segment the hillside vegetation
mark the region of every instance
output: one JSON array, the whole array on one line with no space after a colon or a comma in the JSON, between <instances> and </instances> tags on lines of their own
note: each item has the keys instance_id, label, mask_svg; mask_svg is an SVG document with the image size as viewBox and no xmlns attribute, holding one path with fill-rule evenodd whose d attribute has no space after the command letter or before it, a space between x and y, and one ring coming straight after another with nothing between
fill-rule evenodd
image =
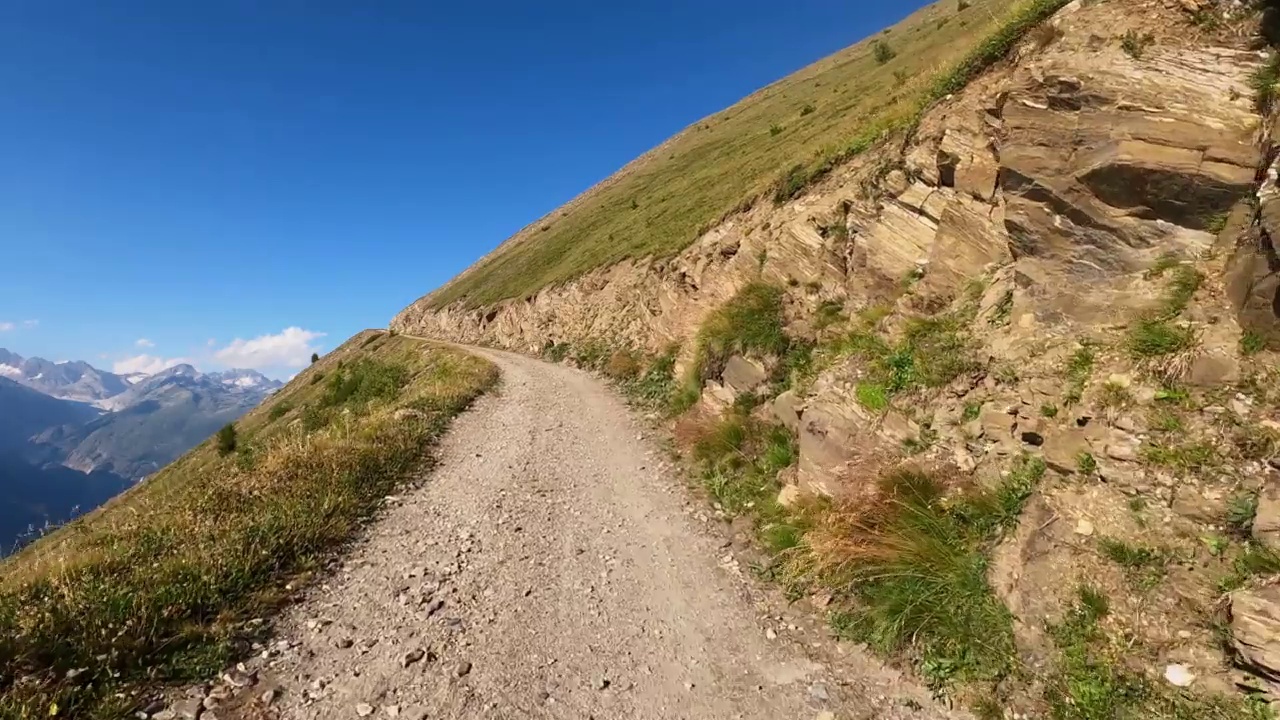
<instances>
[{"instance_id":1,"label":"hillside vegetation","mask_svg":"<svg viewBox=\"0 0 1280 720\"><path fill-rule=\"evenodd\" d=\"M670 256L688 246L713 223L765 195L785 199L917 112L919 105L938 93L955 91L953 66L1007 23L1012 0L944 0L921 9L897 25L779 81L687 129L556 212L527 227L479 263L427 298L433 308L461 300L472 307L530 295L547 286L565 282L586 272L630 258ZM1065 3L1044 0L1020 5L1035 11Z\"/></svg>"},{"instance_id":2,"label":"hillside vegetation","mask_svg":"<svg viewBox=\"0 0 1280 720\"><path fill-rule=\"evenodd\" d=\"M142 689L155 682L202 680L227 667L247 640L266 629L254 622L285 597L286 581L316 569L329 551L348 540L364 519L425 459L427 450L452 418L496 380L496 369L485 360L406 338L366 331L302 373L257 410L101 510L73 522L0 565L0 718L67 717L122 717L136 707Z\"/></svg>"}]
</instances>

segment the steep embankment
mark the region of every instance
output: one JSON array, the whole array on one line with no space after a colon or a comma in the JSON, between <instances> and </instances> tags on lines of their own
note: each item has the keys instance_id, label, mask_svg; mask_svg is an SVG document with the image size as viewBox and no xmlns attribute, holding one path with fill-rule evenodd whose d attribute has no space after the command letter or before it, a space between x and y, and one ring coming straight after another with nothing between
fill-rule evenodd
<instances>
[{"instance_id":1,"label":"steep embankment","mask_svg":"<svg viewBox=\"0 0 1280 720\"><path fill-rule=\"evenodd\" d=\"M1280 670L1276 497L1280 497L1280 378L1276 374L1277 312L1272 111L1278 63L1257 35L1262 11L1226 3L1112 1L1022 4L960 66L927 85L926 106L877 143L858 142L825 172L788 174L776 193L730 216L674 255L609 264L586 254L568 260L594 269L488 306L443 305L457 293L429 295L397 316L392 327L427 336L536 352L603 369L643 401L677 416L676 431L723 512L753 517L765 545L778 552L772 573L829 601L836 629L912 666L932 685L988 714L1011 711L1058 717L1237 717L1264 713ZM799 462L779 472L761 441L781 431L795 438ZM466 277L469 284L486 282L493 256ZM469 299L506 297L505 291L467 293Z\"/></svg>"}]
</instances>

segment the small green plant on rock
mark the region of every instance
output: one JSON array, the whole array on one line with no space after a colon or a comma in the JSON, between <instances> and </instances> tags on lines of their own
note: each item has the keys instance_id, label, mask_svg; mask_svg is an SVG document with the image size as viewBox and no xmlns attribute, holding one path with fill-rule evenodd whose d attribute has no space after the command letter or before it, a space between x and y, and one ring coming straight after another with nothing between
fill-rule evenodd
<instances>
[{"instance_id":1,"label":"small green plant on rock","mask_svg":"<svg viewBox=\"0 0 1280 720\"><path fill-rule=\"evenodd\" d=\"M1065 397L1066 404L1074 404L1081 400L1084 388L1091 376L1096 357L1092 343L1084 341L1078 349L1070 357L1066 370L1068 385Z\"/></svg>"},{"instance_id":2,"label":"small green plant on rock","mask_svg":"<svg viewBox=\"0 0 1280 720\"><path fill-rule=\"evenodd\" d=\"M1265 338L1260 334L1251 330L1246 330L1242 335L1240 342L1240 350L1241 354L1247 356L1259 353L1266 349L1267 344Z\"/></svg>"},{"instance_id":3,"label":"small green plant on rock","mask_svg":"<svg viewBox=\"0 0 1280 720\"><path fill-rule=\"evenodd\" d=\"M1155 36L1151 33L1140 34L1136 31L1131 29L1125 32L1121 39L1121 46L1126 54L1135 59L1140 59L1150 45L1155 43Z\"/></svg>"},{"instance_id":4,"label":"small green plant on rock","mask_svg":"<svg viewBox=\"0 0 1280 720\"><path fill-rule=\"evenodd\" d=\"M1099 539L1099 548L1105 556L1125 569L1126 575L1135 586L1144 589L1149 589L1159 583L1165 577L1168 558L1163 551L1143 546L1131 544L1118 539L1105 537Z\"/></svg>"},{"instance_id":5,"label":"small green plant on rock","mask_svg":"<svg viewBox=\"0 0 1280 720\"><path fill-rule=\"evenodd\" d=\"M1077 467L1080 473L1087 476L1091 476L1097 473L1098 467L1097 461L1091 453L1084 451L1077 456Z\"/></svg>"}]
</instances>

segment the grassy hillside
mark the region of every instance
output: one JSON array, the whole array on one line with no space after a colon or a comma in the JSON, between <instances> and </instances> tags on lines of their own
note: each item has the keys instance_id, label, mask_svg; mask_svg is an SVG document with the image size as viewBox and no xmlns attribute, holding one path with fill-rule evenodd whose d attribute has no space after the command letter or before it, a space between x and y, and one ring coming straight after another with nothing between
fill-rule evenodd
<instances>
[{"instance_id":1,"label":"grassy hillside","mask_svg":"<svg viewBox=\"0 0 1280 720\"><path fill-rule=\"evenodd\" d=\"M284 581L314 569L332 548L346 541L386 495L425 459L427 449L451 419L496 379L496 368L478 358L406 338L365 331L304 372L260 408L148 480L96 512L70 524L0 564L0 718L63 717L124 717L134 705L138 689L155 682L205 678L224 668L253 627L243 621L262 616L281 599Z\"/></svg>"},{"instance_id":2,"label":"grassy hillside","mask_svg":"<svg viewBox=\"0 0 1280 720\"><path fill-rule=\"evenodd\" d=\"M748 97L724 111L700 121L554 213L522 230L489 256L429 297L435 308L463 299L472 307L531 294L548 285L564 282L592 269L635 257L672 255L692 243L700 232L727 214L782 186L785 194L895 121L910 116L950 67L1000 26L1014 0L944 0L922 9L899 24L796 73Z\"/></svg>"}]
</instances>

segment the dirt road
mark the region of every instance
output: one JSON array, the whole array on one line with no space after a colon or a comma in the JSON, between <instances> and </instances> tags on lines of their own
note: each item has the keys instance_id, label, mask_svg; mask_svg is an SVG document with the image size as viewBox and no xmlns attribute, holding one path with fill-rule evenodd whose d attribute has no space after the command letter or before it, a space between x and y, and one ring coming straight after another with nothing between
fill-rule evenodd
<instances>
[{"instance_id":1,"label":"dirt road","mask_svg":"<svg viewBox=\"0 0 1280 720\"><path fill-rule=\"evenodd\" d=\"M279 638L253 663L258 670L254 704L270 689L268 715L289 718L404 717L418 718L948 718L927 695L851 646L836 646L819 623L793 612L734 559L721 523L682 485L677 472L620 400L602 383L579 371L514 355L479 351L501 365L502 387L458 420L441 446L440 462L423 485L396 498L328 581L316 587L281 620Z\"/></svg>"}]
</instances>

